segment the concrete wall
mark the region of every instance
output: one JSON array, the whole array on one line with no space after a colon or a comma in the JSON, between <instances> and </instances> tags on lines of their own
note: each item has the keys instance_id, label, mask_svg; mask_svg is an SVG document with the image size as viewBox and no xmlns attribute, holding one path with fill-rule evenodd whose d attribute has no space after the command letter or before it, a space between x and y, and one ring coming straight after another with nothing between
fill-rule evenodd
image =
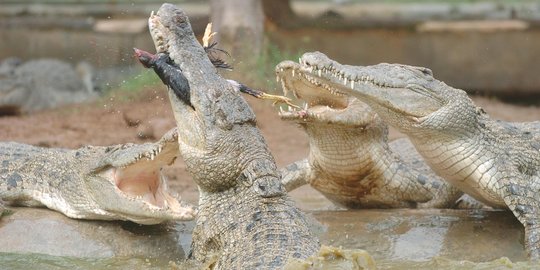
<instances>
[{"instance_id":1,"label":"concrete wall","mask_svg":"<svg viewBox=\"0 0 540 270\"><path fill-rule=\"evenodd\" d=\"M418 4L386 5L379 4L323 5L317 2L294 1L293 6L297 12L324 24L325 16L332 13L331 20L341 20L346 28L305 27L294 29L277 28L268 23L266 28L270 40L284 49L302 52L318 50L343 63L365 65L386 62L424 66L432 69L436 77L455 87L466 90L515 96L540 95L540 76L536 75L540 67L540 3L508 4L494 3L422 5ZM156 10L158 5L153 2L146 5L115 4L106 9L107 5L80 6L46 5L36 4L26 5L15 2L0 5L0 59L13 56L29 59L44 57L62 58L74 62L84 60L93 63L97 68L134 64L132 48L137 47L152 51L153 45L147 32L145 10ZM206 2L190 1L181 5L188 13L197 33L202 33L207 22L209 9ZM84 17L85 10L95 15ZM107 13L114 11L115 16Z\"/></svg>"},{"instance_id":2,"label":"concrete wall","mask_svg":"<svg viewBox=\"0 0 540 270\"><path fill-rule=\"evenodd\" d=\"M372 28L344 31L315 29L288 31L270 31L270 38L281 47L300 52L313 51L318 50L343 63L357 65L368 65L382 62L399 63L428 67L433 70L435 77L452 86L473 92L477 91L515 96L519 95L540 94L540 29L536 28L489 31L472 30L468 31L421 31L409 28L383 29Z\"/></svg>"}]
</instances>

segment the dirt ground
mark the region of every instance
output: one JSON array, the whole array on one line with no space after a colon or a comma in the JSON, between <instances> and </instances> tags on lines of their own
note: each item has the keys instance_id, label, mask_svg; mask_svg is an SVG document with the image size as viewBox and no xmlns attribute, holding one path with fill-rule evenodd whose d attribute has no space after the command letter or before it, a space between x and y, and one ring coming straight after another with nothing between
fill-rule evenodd
<instances>
[{"instance_id":1,"label":"dirt ground","mask_svg":"<svg viewBox=\"0 0 540 270\"><path fill-rule=\"evenodd\" d=\"M91 103L69 106L28 115L0 117L0 141L15 141L39 146L75 148L85 145L110 145L130 142L139 143L156 140L175 125L169 103L162 87L143 90L141 95L129 101L117 101L123 98L114 96ZM266 139L279 167L306 157L308 150L308 144L306 136L299 128L289 123L282 122L277 115L277 109L272 107L270 103L245 96L257 116L258 125ZM540 120L540 106L523 106L505 103L490 98L480 97L472 97L477 105L483 107L493 118L511 121L531 121ZM170 181L171 188L180 194L182 198L196 204L198 196L196 187L188 173L182 160L178 159L174 165L165 169ZM327 209L333 206L320 194L308 187L303 187L291 193L302 209ZM391 139L403 136L395 131L391 131Z\"/></svg>"}]
</instances>

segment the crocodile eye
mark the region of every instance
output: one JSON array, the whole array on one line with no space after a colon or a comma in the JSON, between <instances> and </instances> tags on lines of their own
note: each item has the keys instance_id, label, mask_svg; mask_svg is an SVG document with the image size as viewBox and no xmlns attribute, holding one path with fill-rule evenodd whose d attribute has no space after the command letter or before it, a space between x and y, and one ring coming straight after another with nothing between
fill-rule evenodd
<instances>
[{"instance_id":1,"label":"crocodile eye","mask_svg":"<svg viewBox=\"0 0 540 270\"><path fill-rule=\"evenodd\" d=\"M433 72L429 69L427 68L423 68L422 67L421 72L425 75L433 76Z\"/></svg>"}]
</instances>

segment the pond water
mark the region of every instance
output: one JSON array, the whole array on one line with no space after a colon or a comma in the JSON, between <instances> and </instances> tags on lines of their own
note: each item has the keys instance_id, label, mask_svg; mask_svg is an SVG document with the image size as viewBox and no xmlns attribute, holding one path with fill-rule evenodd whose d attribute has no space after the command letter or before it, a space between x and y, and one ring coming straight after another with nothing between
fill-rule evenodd
<instances>
[{"instance_id":1,"label":"pond water","mask_svg":"<svg viewBox=\"0 0 540 270\"><path fill-rule=\"evenodd\" d=\"M308 213L312 226L324 245L336 247L339 253L348 255L319 256L319 260L312 269L352 269L359 259L364 262L373 259L378 269L540 269L537 265L526 262L526 254L523 248L523 230L511 213L503 211L461 210L360 210L356 211L315 211ZM54 212L44 209L16 208L14 214L3 218L0 224L0 269L26 269L37 266L41 269L191 269L199 266L182 261L189 250L193 222L151 226L143 226L122 222L94 222L70 220ZM87 248L92 245L100 247L100 254ZM306 269L297 265L293 269ZM88 257L84 252L95 255Z\"/></svg>"}]
</instances>

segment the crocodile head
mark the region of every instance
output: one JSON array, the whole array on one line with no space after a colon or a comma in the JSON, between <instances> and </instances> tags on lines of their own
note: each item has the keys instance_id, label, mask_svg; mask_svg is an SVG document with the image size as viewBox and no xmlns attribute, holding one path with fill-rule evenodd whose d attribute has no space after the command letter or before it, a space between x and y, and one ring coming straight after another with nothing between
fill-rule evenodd
<instances>
[{"instance_id":1,"label":"crocodile head","mask_svg":"<svg viewBox=\"0 0 540 270\"><path fill-rule=\"evenodd\" d=\"M126 144L107 147L88 173L83 178L96 203L100 206L100 210L105 211L104 215L120 219L127 220L142 224L156 224L168 220L192 220L195 215L195 210L190 206L182 204L169 192L166 178L161 171L162 167L173 164L178 153L177 133L174 129L166 133L157 143L133 144Z\"/></svg>"},{"instance_id":2,"label":"crocodile head","mask_svg":"<svg viewBox=\"0 0 540 270\"><path fill-rule=\"evenodd\" d=\"M355 66L343 65L331 59L319 52L305 53L299 60L301 73L307 80L321 85L330 92L354 96L367 103L372 108L388 123L406 133L411 133L420 130L424 133L429 130L448 130L453 128L460 131L464 128L468 128L467 124L475 121L468 121L463 115L475 116L474 107L464 91L458 91L433 78L432 71L426 68L397 64L391 64L383 63L371 66ZM449 120L441 124L441 119ZM469 100L468 104L462 100Z\"/></svg>"},{"instance_id":3,"label":"crocodile head","mask_svg":"<svg viewBox=\"0 0 540 270\"><path fill-rule=\"evenodd\" d=\"M182 90L189 91L190 105L182 101L181 95L170 89L168 91L178 129L179 148L188 170L197 184L202 196L208 193L219 192L243 185L255 188L257 192L267 194L282 194L278 190L268 188L263 184L255 186L243 172L257 160L263 160L269 165L260 167L269 170L267 177L279 182L278 174L275 165L266 145L255 124L255 115L245 101L227 80L220 76L203 48L196 39L191 28L188 18L184 12L172 4L163 4L157 13L150 16L149 21L150 32L155 44L157 52L167 54L190 84Z\"/></svg>"},{"instance_id":4,"label":"crocodile head","mask_svg":"<svg viewBox=\"0 0 540 270\"><path fill-rule=\"evenodd\" d=\"M288 110L283 110L280 106L280 115L281 119L298 123L303 127L310 125L329 124L336 128L339 127L346 128L366 128L375 123L380 123L380 119L377 116L366 104L351 96L343 94L337 91L306 73L300 64L290 61L283 61L276 66L275 71L277 76L277 80L281 82L282 88L285 96L290 91L299 99L304 100L304 105L297 109L288 106Z\"/></svg>"}]
</instances>

